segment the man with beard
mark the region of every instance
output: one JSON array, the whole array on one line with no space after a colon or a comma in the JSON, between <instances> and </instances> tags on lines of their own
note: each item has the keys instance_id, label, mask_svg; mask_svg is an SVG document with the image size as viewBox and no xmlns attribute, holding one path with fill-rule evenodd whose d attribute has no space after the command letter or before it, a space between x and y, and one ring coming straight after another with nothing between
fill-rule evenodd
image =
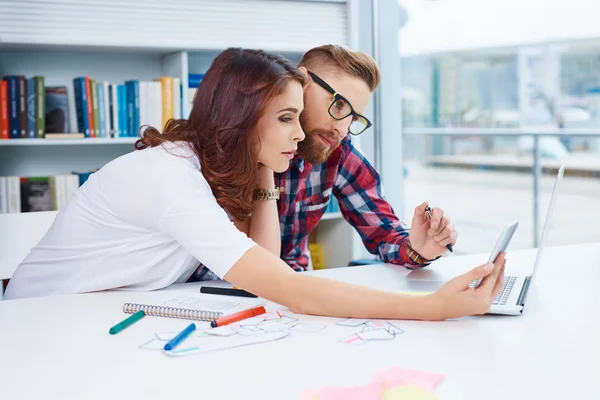
<instances>
[{"instance_id":1,"label":"man with beard","mask_svg":"<svg viewBox=\"0 0 600 400\"><path fill-rule=\"evenodd\" d=\"M430 222L426 215L428 205L425 201L415 209L410 231L397 217L389 204L383 197L379 175L357 148L351 142L351 136L361 134L371 126L370 121L363 115L367 107L370 94L379 86L380 74L377 64L370 56L335 45L325 45L309 50L299 63L299 69L308 77L304 90L304 110L299 118L306 137L298 145L298 150L288 170L275 176L275 183L282 193L278 202L282 238L281 247L281 258L297 271L306 270L309 261L308 236L320 220L333 195L338 199L342 213L358 232L369 252L378 255L382 261L406 266L412 268L427 265L444 253L449 245L455 245L457 234L447 215L440 208L433 208Z\"/></svg>"}]
</instances>

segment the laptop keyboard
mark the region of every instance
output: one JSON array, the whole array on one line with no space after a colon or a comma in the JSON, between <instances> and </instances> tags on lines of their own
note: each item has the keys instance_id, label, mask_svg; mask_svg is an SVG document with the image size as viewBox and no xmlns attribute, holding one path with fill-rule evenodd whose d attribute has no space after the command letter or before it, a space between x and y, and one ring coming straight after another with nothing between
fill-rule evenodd
<instances>
[{"instance_id":1,"label":"laptop keyboard","mask_svg":"<svg viewBox=\"0 0 600 400\"><path fill-rule=\"evenodd\" d=\"M517 277L515 276L505 276L503 281L503 285L502 289L492 304L495 305L505 305L510 295ZM475 286L475 282L471 282L471 287Z\"/></svg>"}]
</instances>

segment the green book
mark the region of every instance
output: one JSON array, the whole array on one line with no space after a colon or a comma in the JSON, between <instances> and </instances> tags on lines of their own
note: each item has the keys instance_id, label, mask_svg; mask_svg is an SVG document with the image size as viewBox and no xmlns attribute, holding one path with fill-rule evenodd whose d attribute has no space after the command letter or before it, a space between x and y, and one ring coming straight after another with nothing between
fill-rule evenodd
<instances>
[{"instance_id":1,"label":"green book","mask_svg":"<svg viewBox=\"0 0 600 400\"><path fill-rule=\"evenodd\" d=\"M95 132L95 137L99 137L100 133L100 123L98 105L98 97L96 81L95 80L91 80L91 93L92 101L93 113Z\"/></svg>"},{"instance_id":2,"label":"green book","mask_svg":"<svg viewBox=\"0 0 600 400\"><path fill-rule=\"evenodd\" d=\"M36 101L35 99L36 115L36 138L45 138L45 115L46 111L45 102L45 97L44 76L34 76L35 81Z\"/></svg>"}]
</instances>

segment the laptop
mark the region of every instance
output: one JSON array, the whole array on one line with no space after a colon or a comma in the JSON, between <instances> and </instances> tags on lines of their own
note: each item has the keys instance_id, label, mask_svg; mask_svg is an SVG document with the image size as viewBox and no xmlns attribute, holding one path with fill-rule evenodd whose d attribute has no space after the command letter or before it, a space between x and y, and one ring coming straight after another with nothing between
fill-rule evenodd
<instances>
[{"instance_id":1,"label":"laptop","mask_svg":"<svg viewBox=\"0 0 600 400\"><path fill-rule=\"evenodd\" d=\"M528 294L539 268L544 249L550 232L554 208L560 184L564 175L564 166L561 166L558 171L553 190L539 246L531 275L525 276L505 276L502 289L494 301L488 314L513 315L520 315L523 313ZM431 279L436 276L436 272L424 268L411 272L401 284L401 292L431 292L435 291L448 280L447 279L441 280Z\"/></svg>"}]
</instances>

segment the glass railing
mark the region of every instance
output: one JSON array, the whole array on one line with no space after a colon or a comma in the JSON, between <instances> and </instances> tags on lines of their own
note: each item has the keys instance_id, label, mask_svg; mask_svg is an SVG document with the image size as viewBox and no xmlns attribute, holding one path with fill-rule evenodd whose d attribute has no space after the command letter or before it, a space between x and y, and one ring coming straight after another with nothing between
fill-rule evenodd
<instances>
[{"instance_id":1,"label":"glass railing","mask_svg":"<svg viewBox=\"0 0 600 400\"><path fill-rule=\"evenodd\" d=\"M538 245L544 224L557 171L561 165L565 165L565 176L558 194L548 245L556 245L600 241L600 129L560 129L404 128L403 133L404 162L405 176L404 181L405 215L411 215L414 206L424 200L442 208L449 214L459 233L458 254L489 252L503 226L512 221L519 221L519 226L510 248L525 248Z\"/></svg>"}]
</instances>

